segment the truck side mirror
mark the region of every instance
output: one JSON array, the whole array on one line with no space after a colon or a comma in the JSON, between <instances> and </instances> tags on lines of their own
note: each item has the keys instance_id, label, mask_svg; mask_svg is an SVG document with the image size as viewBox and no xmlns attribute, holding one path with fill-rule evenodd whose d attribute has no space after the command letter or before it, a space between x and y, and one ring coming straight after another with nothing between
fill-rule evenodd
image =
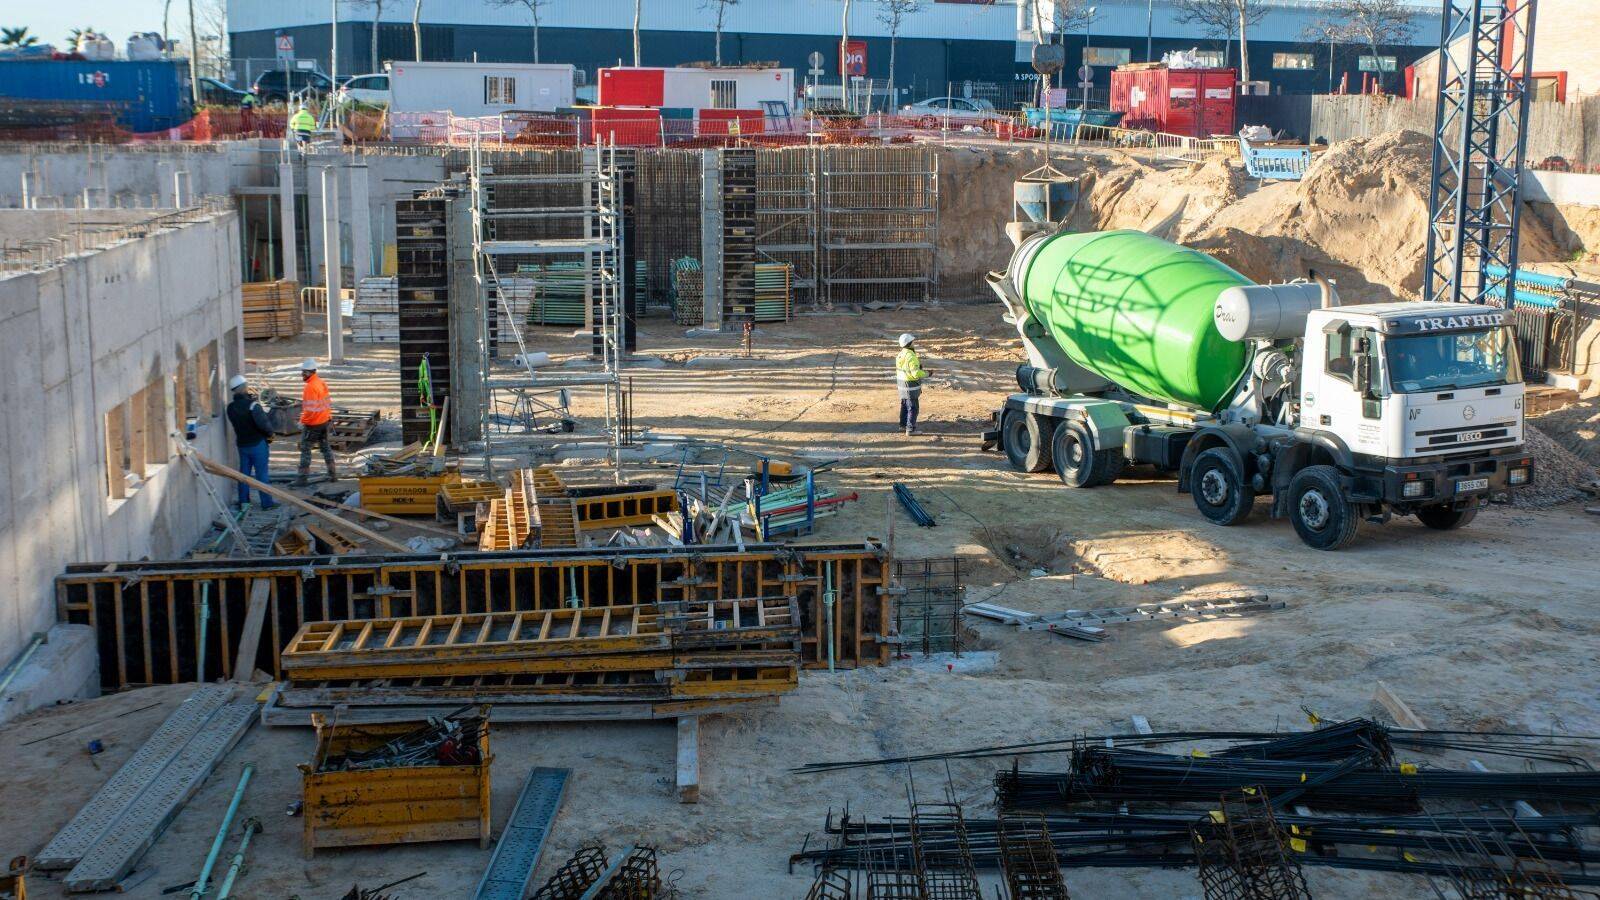
<instances>
[{"instance_id":1,"label":"truck side mirror","mask_svg":"<svg viewBox=\"0 0 1600 900\"><path fill-rule=\"evenodd\" d=\"M1371 397L1373 394L1371 357L1363 352L1354 357L1353 385L1363 398Z\"/></svg>"}]
</instances>

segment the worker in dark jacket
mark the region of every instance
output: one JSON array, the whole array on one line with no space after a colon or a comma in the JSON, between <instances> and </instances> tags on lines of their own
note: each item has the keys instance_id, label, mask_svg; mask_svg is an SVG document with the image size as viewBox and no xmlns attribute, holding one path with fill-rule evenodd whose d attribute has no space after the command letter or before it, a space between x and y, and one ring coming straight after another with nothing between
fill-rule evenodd
<instances>
[{"instance_id":1,"label":"worker in dark jacket","mask_svg":"<svg viewBox=\"0 0 1600 900\"><path fill-rule=\"evenodd\" d=\"M238 471L265 484L270 483L269 468L269 451L272 429L267 415L260 402L250 395L247 381L243 375L235 375L229 382L231 398L226 410L228 419L234 433L240 461ZM250 489L243 481L237 484L238 504L241 508L249 504ZM267 494L258 490L261 509L271 509L278 504Z\"/></svg>"}]
</instances>

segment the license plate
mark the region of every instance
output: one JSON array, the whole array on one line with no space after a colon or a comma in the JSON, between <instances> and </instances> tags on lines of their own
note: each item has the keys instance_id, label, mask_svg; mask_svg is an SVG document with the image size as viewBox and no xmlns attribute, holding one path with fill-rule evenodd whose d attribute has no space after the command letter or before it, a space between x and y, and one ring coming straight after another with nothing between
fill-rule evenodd
<instances>
[{"instance_id":1,"label":"license plate","mask_svg":"<svg viewBox=\"0 0 1600 900\"><path fill-rule=\"evenodd\" d=\"M1462 493L1480 490L1486 490L1489 486L1489 479L1485 478L1477 478L1479 479L1460 480L1455 483L1456 493Z\"/></svg>"}]
</instances>

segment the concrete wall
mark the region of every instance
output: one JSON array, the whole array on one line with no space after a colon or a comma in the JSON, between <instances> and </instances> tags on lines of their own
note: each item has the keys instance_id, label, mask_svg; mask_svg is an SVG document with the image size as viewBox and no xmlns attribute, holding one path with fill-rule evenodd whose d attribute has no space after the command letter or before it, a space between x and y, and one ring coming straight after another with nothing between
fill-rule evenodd
<instances>
[{"instance_id":1,"label":"concrete wall","mask_svg":"<svg viewBox=\"0 0 1600 900\"><path fill-rule=\"evenodd\" d=\"M170 411L178 363L216 341L219 379L236 370L241 352L237 216L230 212L70 258L49 268L0 275L0 443L0 639L0 661L14 657L32 633L49 628L56 618L52 578L69 562L178 557L202 534L216 511L199 482L176 457L147 469L145 481L121 500L110 499L107 487L106 415L150 384L165 385ZM221 418L201 419L194 447L223 460L231 442ZM222 395L220 380L208 386L220 414Z\"/></svg>"},{"instance_id":2,"label":"concrete wall","mask_svg":"<svg viewBox=\"0 0 1600 900\"><path fill-rule=\"evenodd\" d=\"M0 208L22 208L25 179L35 206L45 208L74 208L86 205L96 207L163 208L177 205L173 197L175 174L183 173L189 200L207 195L228 195L236 185L262 183L256 162L267 157L255 151L263 144L275 146L274 142L241 141L215 144L106 146L77 143L0 144Z\"/></svg>"}]
</instances>

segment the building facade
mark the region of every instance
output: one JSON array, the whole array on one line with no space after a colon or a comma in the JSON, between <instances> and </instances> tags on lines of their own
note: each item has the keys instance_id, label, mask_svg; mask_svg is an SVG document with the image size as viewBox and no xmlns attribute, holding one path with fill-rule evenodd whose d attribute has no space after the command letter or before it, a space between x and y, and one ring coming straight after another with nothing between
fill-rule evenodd
<instances>
[{"instance_id":1,"label":"building facade","mask_svg":"<svg viewBox=\"0 0 1600 900\"><path fill-rule=\"evenodd\" d=\"M1161 58L1168 51L1197 49L1219 65L1237 66L1237 41L1182 20L1173 0L1096 0L1086 26L1077 16L1058 30L1049 25L1053 0L931 0L902 20L893 50L894 80L904 100L947 93L972 94L972 82L992 90L1034 80L1028 59L1038 29L1067 46L1069 88L1079 63L1091 63L1095 85L1104 89L1115 64ZM1322 0L1264 0L1264 15L1248 34L1251 79L1268 82L1272 93L1324 92L1344 80L1359 86L1363 69L1398 74L1438 42L1438 13L1420 7L1410 45L1381 47L1376 61L1366 49L1319 43L1307 36L1330 9ZM724 64L774 62L806 77L812 52L823 56L822 79L837 79L842 5L836 0L744 0L726 8L721 40ZM534 59L533 21L527 5L512 0L423 4L419 26L423 59L524 63ZM632 0L554 0L540 7L539 61L573 63L592 81L599 67L632 63ZM287 45L297 60L309 60L331 72L332 4L323 0L228 0L231 53L236 60L272 60ZM416 39L410 3L345 0L339 7L337 75L366 73L391 60L414 59ZM712 60L715 56L714 5L698 0L644 0L641 25L642 64L668 66ZM864 52L864 76L884 84L890 79L891 30L875 0L852 3L848 37Z\"/></svg>"},{"instance_id":2,"label":"building facade","mask_svg":"<svg viewBox=\"0 0 1600 900\"><path fill-rule=\"evenodd\" d=\"M1542 101L1575 102L1589 96L1600 96L1600 54L1596 54L1593 45L1596 33L1600 33L1600 4L1592 0L1538 0L1534 13L1534 35L1532 69L1533 83L1532 99ZM1413 96L1432 97L1437 94L1439 72L1437 52L1428 52L1415 63L1411 78ZM1459 44L1452 48L1453 57L1459 61L1465 58L1466 48Z\"/></svg>"}]
</instances>

